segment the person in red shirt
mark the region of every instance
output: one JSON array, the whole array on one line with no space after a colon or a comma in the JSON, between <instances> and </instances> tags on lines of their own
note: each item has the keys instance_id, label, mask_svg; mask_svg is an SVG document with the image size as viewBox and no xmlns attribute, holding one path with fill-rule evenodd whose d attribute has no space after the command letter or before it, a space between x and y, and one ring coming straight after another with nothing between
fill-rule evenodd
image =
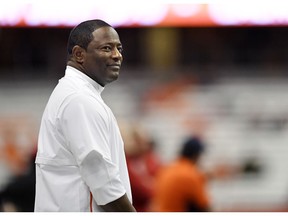
<instances>
[{"instance_id":1,"label":"person in red shirt","mask_svg":"<svg viewBox=\"0 0 288 216\"><path fill-rule=\"evenodd\" d=\"M153 196L154 182L155 176L160 168L161 166L161 162L158 156L154 150L154 146L155 144L149 135L145 131L144 129L140 127L135 125L130 132L130 148L126 147L126 158L131 187L133 200L133 204L135 208L138 212L146 212L150 211L150 201Z\"/></svg>"},{"instance_id":2,"label":"person in red shirt","mask_svg":"<svg viewBox=\"0 0 288 216\"><path fill-rule=\"evenodd\" d=\"M159 172L155 180L154 196L152 203L153 211L168 212L191 212L189 211L201 212L210 210L210 206L208 194L206 188L205 176L198 167L197 163L204 150L204 145L201 140L195 137L189 137L184 143L178 158Z\"/></svg>"}]
</instances>

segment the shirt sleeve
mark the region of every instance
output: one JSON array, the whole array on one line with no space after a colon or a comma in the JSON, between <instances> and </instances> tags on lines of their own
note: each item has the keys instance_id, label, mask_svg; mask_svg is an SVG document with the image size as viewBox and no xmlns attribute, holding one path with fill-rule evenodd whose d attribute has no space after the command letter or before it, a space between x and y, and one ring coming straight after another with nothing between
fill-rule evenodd
<instances>
[{"instance_id":1,"label":"shirt sleeve","mask_svg":"<svg viewBox=\"0 0 288 216\"><path fill-rule=\"evenodd\" d=\"M64 135L67 141L67 146L68 148L74 156L79 168L81 176L89 187L97 204L100 205L104 205L117 199L124 195L126 191L120 179L119 168L117 164L111 159L110 148L114 145L109 142L109 115L101 103L91 96L79 95L69 101L63 110L61 118L61 123Z\"/></svg>"}]
</instances>

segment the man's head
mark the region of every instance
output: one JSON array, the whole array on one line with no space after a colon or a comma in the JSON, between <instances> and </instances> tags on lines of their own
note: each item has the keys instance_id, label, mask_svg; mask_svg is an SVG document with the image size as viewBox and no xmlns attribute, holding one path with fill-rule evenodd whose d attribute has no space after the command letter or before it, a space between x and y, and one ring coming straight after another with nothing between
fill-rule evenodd
<instances>
[{"instance_id":1,"label":"man's head","mask_svg":"<svg viewBox=\"0 0 288 216\"><path fill-rule=\"evenodd\" d=\"M103 86L117 79L119 74L120 69L123 58L121 52L122 54L122 45L120 41L119 37L115 29L105 22L101 20L87 20L89 21L82 22L71 31L68 41L67 49L68 51L68 62L67 64L81 71L97 82Z\"/></svg>"},{"instance_id":2,"label":"man's head","mask_svg":"<svg viewBox=\"0 0 288 216\"><path fill-rule=\"evenodd\" d=\"M199 138L195 137L190 137L184 141L180 154L181 156L186 158L191 159L194 161L197 161L198 159L204 151L204 144Z\"/></svg>"}]
</instances>

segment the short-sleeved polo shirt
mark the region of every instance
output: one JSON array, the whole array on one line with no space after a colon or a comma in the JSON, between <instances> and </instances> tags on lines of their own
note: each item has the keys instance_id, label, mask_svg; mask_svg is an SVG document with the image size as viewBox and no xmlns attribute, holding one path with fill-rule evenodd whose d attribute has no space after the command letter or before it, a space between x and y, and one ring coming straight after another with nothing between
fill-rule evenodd
<instances>
[{"instance_id":1,"label":"short-sleeved polo shirt","mask_svg":"<svg viewBox=\"0 0 288 216\"><path fill-rule=\"evenodd\" d=\"M52 93L46 106L42 119L39 133L38 144L38 149L36 159L36 186L35 211L71 211L75 212L92 211L101 211L99 205L104 205L121 197L126 193L132 203L131 191L124 151L124 144L115 117L110 109L101 98L101 93L104 88L83 73L72 67L67 66L64 77L59 82Z\"/></svg>"}]
</instances>

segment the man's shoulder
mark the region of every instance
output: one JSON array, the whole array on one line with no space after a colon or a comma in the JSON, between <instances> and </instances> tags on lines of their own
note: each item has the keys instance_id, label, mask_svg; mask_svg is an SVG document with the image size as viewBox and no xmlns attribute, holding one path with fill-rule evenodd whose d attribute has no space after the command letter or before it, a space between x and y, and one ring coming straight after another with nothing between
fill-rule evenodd
<instances>
[{"instance_id":1,"label":"man's shoulder","mask_svg":"<svg viewBox=\"0 0 288 216\"><path fill-rule=\"evenodd\" d=\"M74 78L64 76L64 77L60 79L58 83L54 89L51 95L52 97L61 98L64 100L65 98L70 97L89 97L91 94L91 92L85 83L80 79L78 80Z\"/></svg>"}]
</instances>

